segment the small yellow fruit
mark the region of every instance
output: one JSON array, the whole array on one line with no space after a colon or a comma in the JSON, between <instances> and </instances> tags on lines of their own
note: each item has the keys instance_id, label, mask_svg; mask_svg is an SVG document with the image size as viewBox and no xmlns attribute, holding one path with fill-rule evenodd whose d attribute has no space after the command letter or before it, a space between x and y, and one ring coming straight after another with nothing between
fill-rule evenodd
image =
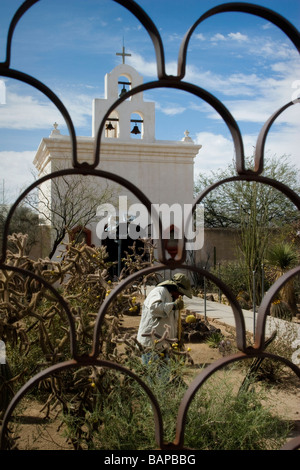
<instances>
[{"instance_id":1,"label":"small yellow fruit","mask_svg":"<svg viewBox=\"0 0 300 470\"><path fill-rule=\"evenodd\" d=\"M192 323L196 322L196 317L193 315L188 315L185 320L187 324L188 323Z\"/></svg>"}]
</instances>

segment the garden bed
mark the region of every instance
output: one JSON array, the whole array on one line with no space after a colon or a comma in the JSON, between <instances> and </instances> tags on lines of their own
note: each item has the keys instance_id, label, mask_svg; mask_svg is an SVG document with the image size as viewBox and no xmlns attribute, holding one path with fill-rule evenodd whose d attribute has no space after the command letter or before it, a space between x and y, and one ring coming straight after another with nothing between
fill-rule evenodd
<instances>
[{"instance_id":1,"label":"garden bed","mask_svg":"<svg viewBox=\"0 0 300 470\"><path fill-rule=\"evenodd\" d=\"M34 399L26 398L23 402L22 416L18 433L19 437L17 443L20 449L60 450L73 448L70 442L68 442L64 436L64 427L53 411L46 421L44 418L45 413L41 411L43 405ZM294 425L294 429L290 437L291 438L300 433L300 395L299 384L296 379L289 377L288 381L279 385L270 387L268 394L268 399L273 405L276 404L276 412L284 417L284 419L293 421ZM188 385L196 373L200 372L202 368L211 364L223 356L223 352L217 345L207 341L209 334L203 336L202 340L193 338L192 341L185 341L184 345L184 349L189 350L192 361L187 367L186 381ZM229 344L234 343L234 328L221 323L214 319L208 319L206 333L220 333L225 341ZM136 335L140 320L140 316L124 315L122 321L121 334ZM232 377L237 383L241 382L245 374L244 370L237 368L232 372ZM204 320L198 317L200 329L203 328ZM184 323L183 321L183 335L184 333ZM186 329L190 330L191 326Z\"/></svg>"}]
</instances>

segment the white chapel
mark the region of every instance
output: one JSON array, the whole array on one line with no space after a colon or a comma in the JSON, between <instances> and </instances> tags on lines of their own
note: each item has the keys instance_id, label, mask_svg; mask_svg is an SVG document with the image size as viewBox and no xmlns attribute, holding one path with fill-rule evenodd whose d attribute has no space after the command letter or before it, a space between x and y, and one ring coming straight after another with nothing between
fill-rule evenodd
<instances>
[{"instance_id":1,"label":"white chapel","mask_svg":"<svg viewBox=\"0 0 300 470\"><path fill-rule=\"evenodd\" d=\"M194 160L202 145L195 145L184 128L182 133L183 137L180 141L155 140L155 102L144 101L143 93L138 93L125 100L110 114L105 126L101 140L100 164L97 168L121 176L142 190L153 204L191 204L193 200ZM100 124L105 114L122 93L143 83L143 78L134 68L125 63L125 52L123 47L122 63L105 75L105 89L104 98L94 98L92 105L92 135L88 137L77 137L77 146L78 160L92 163L95 140ZM58 170L71 167L71 145L69 136L61 134L56 122L49 138L43 138L37 150L34 160L34 164L40 177ZM100 244L95 233L95 227L89 227L91 231L91 238L90 242L96 246ZM49 179L47 191L51 193L51 183Z\"/></svg>"}]
</instances>

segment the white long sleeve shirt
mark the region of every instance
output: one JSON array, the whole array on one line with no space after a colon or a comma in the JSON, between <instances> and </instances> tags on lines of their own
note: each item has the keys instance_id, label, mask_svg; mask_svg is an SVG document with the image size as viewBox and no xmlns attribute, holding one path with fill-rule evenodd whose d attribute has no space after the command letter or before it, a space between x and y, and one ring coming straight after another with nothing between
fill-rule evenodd
<instances>
[{"instance_id":1,"label":"white long sleeve shirt","mask_svg":"<svg viewBox=\"0 0 300 470\"><path fill-rule=\"evenodd\" d=\"M179 314L178 310L174 310L174 302L170 293L164 286L156 286L149 294L145 300L142 310L142 314L138 332L137 339L142 345L151 347L153 345L153 341L151 337L144 337L143 334L149 334L154 330L160 336L162 336L166 330L165 325L167 324L170 328L170 333L169 335L171 339L176 338L178 327L178 320ZM165 345L164 342L157 344L159 350Z\"/></svg>"}]
</instances>

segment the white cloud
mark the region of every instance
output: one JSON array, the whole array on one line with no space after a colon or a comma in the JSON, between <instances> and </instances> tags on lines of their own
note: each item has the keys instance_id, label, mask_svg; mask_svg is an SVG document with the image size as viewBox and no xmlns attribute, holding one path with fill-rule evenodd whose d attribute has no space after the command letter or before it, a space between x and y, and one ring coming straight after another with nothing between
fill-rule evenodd
<instances>
[{"instance_id":1,"label":"white cloud","mask_svg":"<svg viewBox=\"0 0 300 470\"><path fill-rule=\"evenodd\" d=\"M254 96L256 92L256 88L262 79L255 74L235 73L227 76L220 73L215 73L209 70L204 71L193 65L188 64L186 76L186 80L202 87L214 93L219 92L226 96Z\"/></svg>"},{"instance_id":2,"label":"white cloud","mask_svg":"<svg viewBox=\"0 0 300 470\"><path fill-rule=\"evenodd\" d=\"M292 53L290 44L282 42L274 41L267 39L260 38L260 41L256 40L252 45L251 50L256 54L260 55L264 57L271 57L277 60L280 59L289 59L293 56L296 56L297 52L295 48Z\"/></svg>"},{"instance_id":3,"label":"white cloud","mask_svg":"<svg viewBox=\"0 0 300 470\"><path fill-rule=\"evenodd\" d=\"M227 108L233 116L235 120L241 122L263 123L269 118L272 113L272 104L267 101L261 101L258 99L253 100L236 100L228 101L224 102ZM215 114L210 117L216 117Z\"/></svg>"},{"instance_id":4,"label":"white cloud","mask_svg":"<svg viewBox=\"0 0 300 470\"><path fill-rule=\"evenodd\" d=\"M211 36L210 41L213 46L224 47L226 51L235 45L235 53L238 47L242 47L241 51L243 57L248 56L250 61L253 62L257 58L263 58L264 62L267 62L283 60L298 60L298 54L297 50L291 42L287 40L278 40L264 34L250 37L246 34L239 32L231 32L227 34L218 33Z\"/></svg>"},{"instance_id":5,"label":"white cloud","mask_svg":"<svg viewBox=\"0 0 300 470\"><path fill-rule=\"evenodd\" d=\"M173 116L176 115L181 114L186 111L187 108L182 106L180 106L177 104L165 104L163 105L157 102L156 103L156 107L155 105L156 111L160 111L165 114L169 116Z\"/></svg>"},{"instance_id":6,"label":"white cloud","mask_svg":"<svg viewBox=\"0 0 300 470\"><path fill-rule=\"evenodd\" d=\"M2 105L6 104L6 86L4 80L0 80L0 105Z\"/></svg>"},{"instance_id":7,"label":"white cloud","mask_svg":"<svg viewBox=\"0 0 300 470\"><path fill-rule=\"evenodd\" d=\"M0 172L3 177L1 180L1 185L2 187L4 182L4 196L5 200L9 200L11 203L19 195L21 191L34 181L33 172L34 170L33 161L36 151L30 151L18 152L14 151L0 151Z\"/></svg>"},{"instance_id":8,"label":"white cloud","mask_svg":"<svg viewBox=\"0 0 300 470\"><path fill-rule=\"evenodd\" d=\"M135 52L131 57L128 57L128 64L130 65L145 76L150 77L157 77L157 65L155 61L153 62L145 60L144 57L139 54Z\"/></svg>"},{"instance_id":9,"label":"white cloud","mask_svg":"<svg viewBox=\"0 0 300 470\"><path fill-rule=\"evenodd\" d=\"M239 32L235 33L229 33L228 36L230 39L238 41L248 41L248 36Z\"/></svg>"},{"instance_id":10,"label":"white cloud","mask_svg":"<svg viewBox=\"0 0 300 470\"><path fill-rule=\"evenodd\" d=\"M286 126L282 126L278 129L274 128L274 130L271 128L266 141L265 148L265 152L271 154L271 155L276 154L277 156L288 155L292 164L300 170L300 158L299 151L300 145L299 128L297 125L291 126L290 124Z\"/></svg>"},{"instance_id":11,"label":"white cloud","mask_svg":"<svg viewBox=\"0 0 300 470\"><path fill-rule=\"evenodd\" d=\"M152 62L148 60L144 59L144 57L139 54L135 52L130 58L129 56L127 63L137 70L144 77L148 77L157 79L157 65L155 61ZM177 76L177 61L170 61L165 64L166 72L167 74Z\"/></svg>"},{"instance_id":12,"label":"white cloud","mask_svg":"<svg viewBox=\"0 0 300 470\"><path fill-rule=\"evenodd\" d=\"M198 175L202 173L207 173L213 170L222 169L226 169L234 160L234 147L232 139L221 134L216 134L212 132L199 132L194 139L195 143L202 146L195 160L194 172L195 180L197 180ZM270 130L265 145L265 156L271 156L275 155L279 157L284 155L288 156L289 162L300 170L300 163L299 152L300 142L299 131L296 126L286 126L280 129ZM243 136L244 153L246 157L253 155L257 140L258 135L254 134L247 134Z\"/></svg>"},{"instance_id":13,"label":"white cloud","mask_svg":"<svg viewBox=\"0 0 300 470\"><path fill-rule=\"evenodd\" d=\"M161 108L161 111L165 114L171 116L169 115L174 115L181 114L187 109L183 107L173 106L175 107L165 107Z\"/></svg>"},{"instance_id":14,"label":"white cloud","mask_svg":"<svg viewBox=\"0 0 300 470\"><path fill-rule=\"evenodd\" d=\"M196 66L189 65L187 69L187 80L195 83L213 93L220 99L238 121L257 123L263 123L277 110L294 99L299 92L299 85L300 81L296 80L299 73L299 66L293 59L286 62L281 61L272 64L272 66L262 74L233 73L228 75L199 70ZM277 121L293 124L299 120L299 105L295 105L293 110L282 114ZM209 118L213 119L220 118L209 106L206 106Z\"/></svg>"},{"instance_id":15,"label":"white cloud","mask_svg":"<svg viewBox=\"0 0 300 470\"><path fill-rule=\"evenodd\" d=\"M182 35L180 35L177 33L173 33L168 36L169 41L181 41L182 39Z\"/></svg>"},{"instance_id":16,"label":"white cloud","mask_svg":"<svg viewBox=\"0 0 300 470\"><path fill-rule=\"evenodd\" d=\"M200 67L188 61L186 71L185 81L193 83L202 87L213 93L217 92L224 96L231 96L240 99L243 97L249 97L267 101L271 104L278 103L278 108L289 101L292 94L291 90L292 84L297 78L299 74L299 69L298 58L295 57L295 50L286 44L271 42L255 44L251 40L250 45L247 41L247 50L243 53L265 55L266 48L273 59L262 67L255 67L253 73L246 73L242 71L229 74L214 71ZM151 62L144 59L144 57L138 54L134 54L129 58L129 63L143 75L152 78L157 77L157 69L156 62ZM177 75L177 62L171 61L166 64L166 69L168 74L173 75ZM238 42L245 44L247 36L238 32L228 34ZM217 36L224 40L226 36L218 34Z\"/></svg>"},{"instance_id":17,"label":"white cloud","mask_svg":"<svg viewBox=\"0 0 300 470\"><path fill-rule=\"evenodd\" d=\"M12 93L7 90L7 94L6 105L1 106L0 121L0 128L21 129L38 129L51 126L57 119L59 113L51 103L42 103L31 96L19 95L15 93Z\"/></svg>"},{"instance_id":18,"label":"white cloud","mask_svg":"<svg viewBox=\"0 0 300 470\"><path fill-rule=\"evenodd\" d=\"M221 134L215 134L211 132L199 132L194 139L195 143L202 145L202 146L195 160L194 171L195 180L202 172L206 173L211 170L215 170L219 168L226 168L233 161L234 153L233 141Z\"/></svg>"},{"instance_id":19,"label":"white cloud","mask_svg":"<svg viewBox=\"0 0 300 470\"><path fill-rule=\"evenodd\" d=\"M232 40L240 42L243 42L248 40L248 36L239 32L233 33L235 32L230 32L232 33L228 33L226 36L220 33L217 33L213 35L210 39L211 42L223 41Z\"/></svg>"},{"instance_id":20,"label":"white cloud","mask_svg":"<svg viewBox=\"0 0 300 470\"><path fill-rule=\"evenodd\" d=\"M94 97L93 95L89 95L81 93L76 94L76 100L73 93L67 93L61 92L61 99L68 111L75 126L80 127L85 127L88 123L88 118L92 116L92 101Z\"/></svg>"},{"instance_id":21,"label":"white cloud","mask_svg":"<svg viewBox=\"0 0 300 470\"><path fill-rule=\"evenodd\" d=\"M64 120L58 109L51 102L44 99L39 99L30 95L24 95L20 93L12 92L7 89L6 98L6 105L1 105L0 122L0 128L25 130L34 129L51 129L54 122L58 122L64 127ZM63 96L62 100L68 111L75 126L83 126L87 124L87 116L91 116L92 110L92 96L81 94L76 94L76 100L70 92L62 93Z\"/></svg>"},{"instance_id":22,"label":"white cloud","mask_svg":"<svg viewBox=\"0 0 300 470\"><path fill-rule=\"evenodd\" d=\"M217 33L213 36L212 36L210 40L213 42L219 41L223 41L227 39L226 38L223 34L219 33Z\"/></svg>"},{"instance_id":23,"label":"white cloud","mask_svg":"<svg viewBox=\"0 0 300 470\"><path fill-rule=\"evenodd\" d=\"M275 97L273 102L265 97L262 99L252 100L246 100L226 101L225 104L231 113L237 121L244 122L260 123L261 124L265 123L273 113L281 108L287 102L279 102ZM275 123L283 123L291 125L296 125L300 119L300 108L297 104L285 111L276 119ZM216 117L214 114L212 117Z\"/></svg>"},{"instance_id":24,"label":"white cloud","mask_svg":"<svg viewBox=\"0 0 300 470\"><path fill-rule=\"evenodd\" d=\"M272 28L274 26L273 23L268 22L266 23L262 26L263 31L264 30L267 30Z\"/></svg>"}]
</instances>

